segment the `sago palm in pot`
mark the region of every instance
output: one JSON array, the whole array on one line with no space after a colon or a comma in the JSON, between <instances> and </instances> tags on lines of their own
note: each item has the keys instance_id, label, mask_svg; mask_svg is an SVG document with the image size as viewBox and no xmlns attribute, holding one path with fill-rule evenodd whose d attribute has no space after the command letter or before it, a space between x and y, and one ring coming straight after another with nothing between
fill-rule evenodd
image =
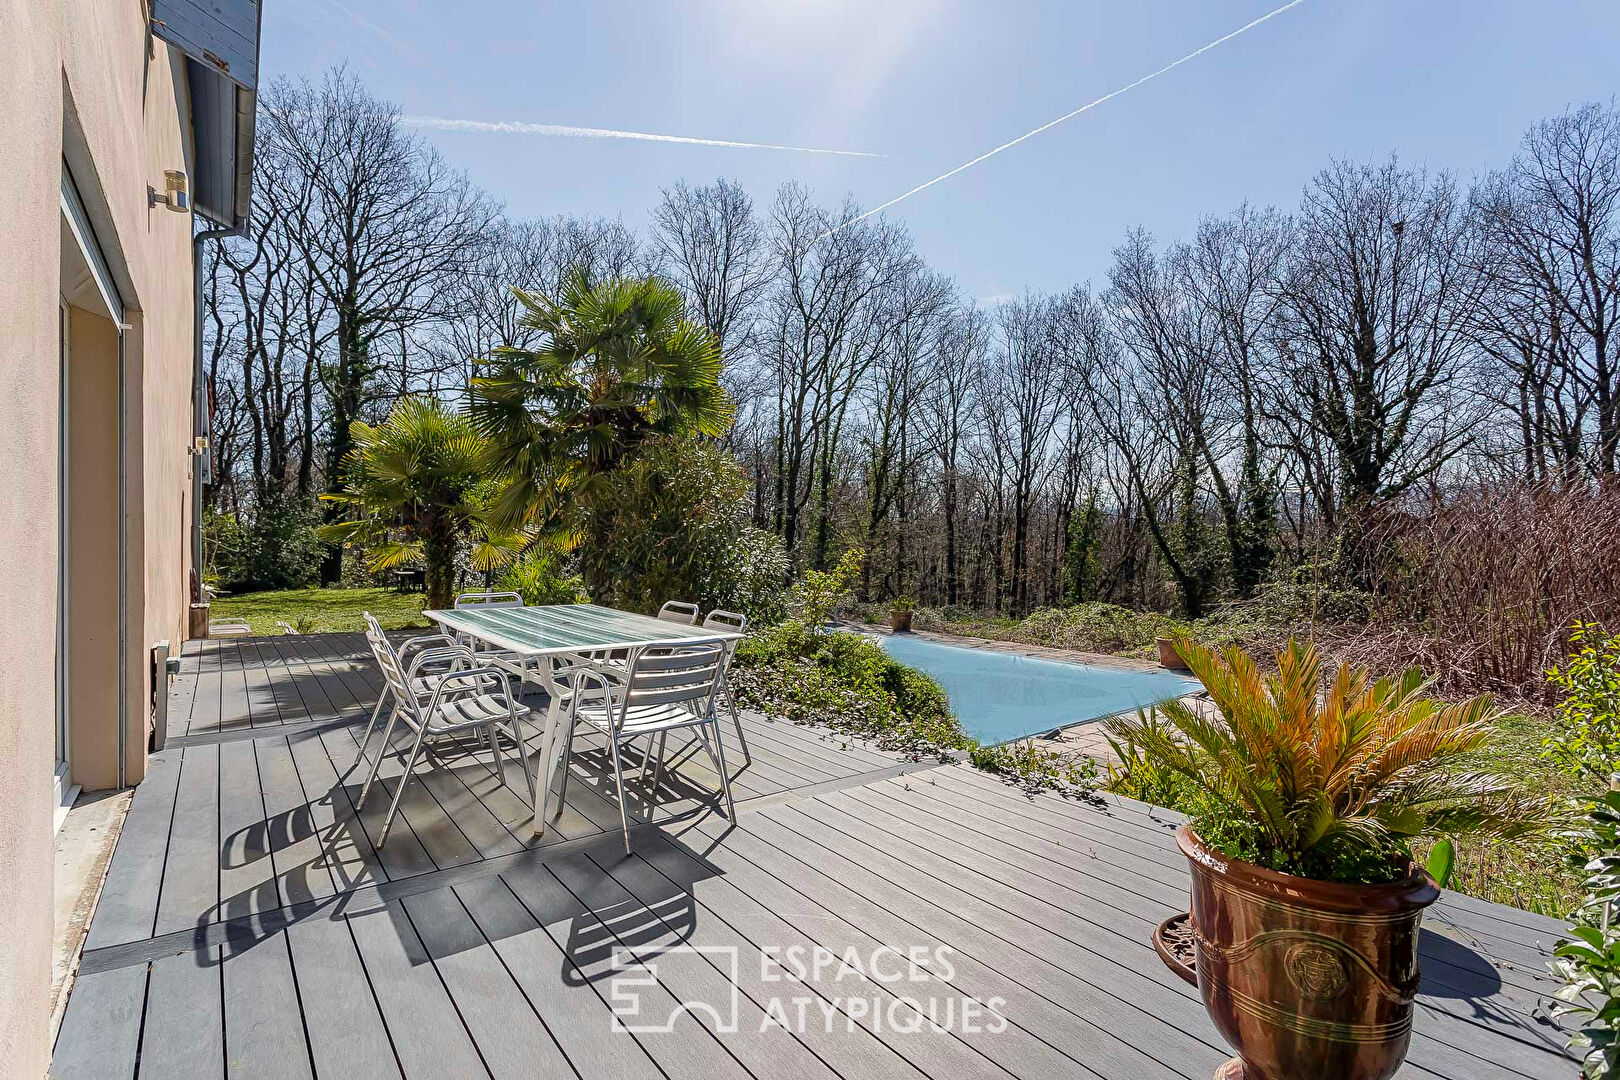
<instances>
[{"instance_id":1,"label":"sago palm in pot","mask_svg":"<svg viewBox=\"0 0 1620 1080\"><path fill-rule=\"evenodd\" d=\"M1382 1080L1396 1072L1406 1053L1419 977L1417 947L1421 912L1440 895L1434 880L1412 859L1411 844L1418 837L1478 833L1518 836L1545 825L1547 804L1521 795L1504 779L1461 767L1458 759L1493 738L1496 713L1488 696L1453 705L1435 701L1415 668L1398 678L1374 679L1364 670L1342 665L1325 688L1317 649L1294 641L1277 654L1277 674L1264 676L1250 656L1235 646L1218 654L1178 635L1175 647L1209 694L1212 712L1181 701L1160 706L1158 720L1145 716L1110 721L1110 733L1160 770L1179 775L1188 822L1177 833L1192 872L1191 918L1199 991L1218 1030L1239 1053L1217 1075L1265 1080L1310 1076Z\"/></svg>"}]
</instances>

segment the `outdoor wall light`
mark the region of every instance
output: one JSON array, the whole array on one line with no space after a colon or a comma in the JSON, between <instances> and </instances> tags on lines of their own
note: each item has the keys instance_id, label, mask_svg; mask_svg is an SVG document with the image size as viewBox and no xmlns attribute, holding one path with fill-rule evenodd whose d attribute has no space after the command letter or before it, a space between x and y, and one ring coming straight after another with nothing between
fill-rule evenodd
<instances>
[{"instance_id":1,"label":"outdoor wall light","mask_svg":"<svg viewBox=\"0 0 1620 1080\"><path fill-rule=\"evenodd\" d=\"M149 185L149 207L164 203L171 211L179 213L189 212L190 204L187 174L182 170L166 170L165 175L165 192L161 194Z\"/></svg>"}]
</instances>

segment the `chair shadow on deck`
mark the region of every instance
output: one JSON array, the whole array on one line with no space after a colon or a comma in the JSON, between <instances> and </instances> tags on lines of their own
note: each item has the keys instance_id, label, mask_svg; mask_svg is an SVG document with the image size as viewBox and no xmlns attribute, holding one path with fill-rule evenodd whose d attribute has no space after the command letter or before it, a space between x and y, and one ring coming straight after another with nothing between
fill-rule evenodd
<instances>
[{"instance_id":1,"label":"chair shadow on deck","mask_svg":"<svg viewBox=\"0 0 1620 1080\"><path fill-rule=\"evenodd\" d=\"M691 893L668 882L669 894L647 899L629 897L596 905L571 919L563 949L569 964L563 971L564 982L572 986L584 986L623 974L634 956L637 962L650 960L663 952L689 943L697 929L697 906Z\"/></svg>"},{"instance_id":2,"label":"chair shadow on deck","mask_svg":"<svg viewBox=\"0 0 1620 1080\"><path fill-rule=\"evenodd\" d=\"M362 811L353 809L380 744L380 731L361 755L356 724L355 757L346 764L333 754L334 784L311 800L241 828L220 839L218 861L223 884L232 873L260 868L257 881L198 914L192 938L197 965L214 966L270 941L291 924L313 918L334 919L386 910L415 964L438 954L422 942L401 901L421 891L414 878L446 869L435 865L391 878L374 840L400 777L389 768L407 753L398 740L383 753L383 769ZM564 976L576 985L611 975L619 953L653 954L690 939L697 908L689 890L642 866L642 897L630 898L604 868L623 858L611 766L605 746L594 747L578 742L567 794L576 829L590 828L575 840L598 840L566 856L577 890L581 873L593 882L579 901L584 909L570 918L563 948L571 968ZM548 849L564 839L551 825L540 838L530 838L532 817L524 791L493 807L488 799L501 788L491 763L476 756L481 747L468 740L430 750L411 783L423 785L416 808L403 807L389 844L419 845L415 829L458 829L453 817L437 803L424 778L464 786L464 795L495 815L509 835L505 849L456 866L455 884L477 874L476 866L500 858L499 873L541 874L567 889L547 867ZM718 793L665 764L657 792L648 792L639 771L651 763L638 754L627 760L626 803L633 829L701 820L718 809ZM697 879L718 872L694 851ZM426 808L432 818L412 822L412 811ZM574 807L594 799L588 819ZM658 883L656 895L646 896L647 878Z\"/></svg>"}]
</instances>

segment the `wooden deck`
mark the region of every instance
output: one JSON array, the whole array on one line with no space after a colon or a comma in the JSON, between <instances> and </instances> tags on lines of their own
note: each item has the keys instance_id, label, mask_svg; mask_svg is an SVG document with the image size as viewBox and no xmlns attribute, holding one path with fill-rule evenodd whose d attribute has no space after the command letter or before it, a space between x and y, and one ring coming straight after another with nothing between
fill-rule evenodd
<instances>
[{"instance_id":1,"label":"wooden deck","mask_svg":"<svg viewBox=\"0 0 1620 1080\"><path fill-rule=\"evenodd\" d=\"M967 767L908 762L812 728L746 718L753 764L736 772L737 827L709 809L713 775L692 759L637 814L634 854L626 858L596 760L577 768L560 828L533 842L526 799L497 783L486 755L444 753L410 786L388 847L373 848L386 799L352 810L361 777L350 772L378 682L358 634L191 643L171 701L171 742L137 791L96 912L51 1066L57 1080L192 1077L567 1077L1076 1077L1205 1079L1228 1055L1193 991L1163 967L1147 942L1153 924L1186 905L1186 871L1171 837L1174 815L1110 796L1094 805L1024 794ZM1560 925L1526 913L1450 894L1425 919L1421 1006L1405 1077L1500 1080L1575 1076L1562 1031L1538 1019L1538 1002L1553 989L1543 964ZM795 983L780 966L792 956L838 958ZM632 1026L675 1016L667 1031L621 1031L614 1014ZM389 795L400 764L389 757L383 771ZM641 1013L626 1017L627 993L639 996ZM916 950L925 968L899 962Z\"/></svg>"}]
</instances>

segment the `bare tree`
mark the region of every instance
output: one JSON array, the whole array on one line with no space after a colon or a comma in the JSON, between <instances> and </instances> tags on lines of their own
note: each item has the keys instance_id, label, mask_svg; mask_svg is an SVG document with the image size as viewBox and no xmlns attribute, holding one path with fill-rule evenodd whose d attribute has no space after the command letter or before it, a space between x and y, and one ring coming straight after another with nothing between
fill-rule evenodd
<instances>
[{"instance_id":1,"label":"bare tree","mask_svg":"<svg viewBox=\"0 0 1620 1080\"><path fill-rule=\"evenodd\" d=\"M972 306L956 312L942 332L930 391L926 395L924 415L931 427L930 440L938 459L944 547L943 575L946 603L953 606L961 601L961 573L958 528L959 502L964 445L969 440L976 408L973 396L979 374L987 363L991 327L985 314Z\"/></svg>"},{"instance_id":2,"label":"bare tree","mask_svg":"<svg viewBox=\"0 0 1620 1080\"><path fill-rule=\"evenodd\" d=\"M381 365L378 353L393 341L403 352L411 331L443 314L444 285L481 257L495 217L494 205L462 174L450 170L434 150L402 129L397 106L372 98L352 75L339 67L321 84L278 82L261 99L260 137L286 156L290 168L309 181L308 191L281 219L307 269L310 285L331 310L333 355L319 370L331 406L324 470L329 491L340 483L339 463L351 446L349 423L362 415L371 381ZM336 582L341 568L341 549L333 546L322 568L322 581Z\"/></svg>"},{"instance_id":3,"label":"bare tree","mask_svg":"<svg viewBox=\"0 0 1620 1080\"><path fill-rule=\"evenodd\" d=\"M856 215L855 207L846 203L835 216L814 204L806 189L790 184L780 190L772 210L771 231L776 277L770 300L769 331L761 346L775 373L777 382L773 520L791 556L802 538L802 516L813 496L816 502L816 536L810 564L826 566L832 538L831 498L837 454L853 393L876 358L881 326L879 296L915 258L903 233L879 221L833 231L833 226Z\"/></svg>"},{"instance_id":4,"label":"bare tree","mask_svg":"<svg viewBox=\"0 0 1620 1080\"><path fill-rule=\"evenodd\" d=\"M880 534L891 515L895 516L893 557L888 584L895 595L906 592L908 523L912 486L920 460L928 450L925 427L914 423L926 386L933 376L940 339L955 290L949 279L916 266L900 274L891 287L885 290L879 315L883 330L866 399L866 421L862 438L867 454L865 485L867 505L866 546L869 556L863 569L862 593L870 599Z\"/></svg>"},{"instance_id":5,"label":"bare tree","mask_svg":"<svg viewBox=\"0 0 1620 1080\"><path fill-rule=\"evenodd\" d=\"M1493 304L1486 310L1486 335L1518 382L1518 409L1528 454L1548 453L1565 473L1583 461L1595 472L1614 473L1620 456L1620 392L1616 338L1620 322L1620 109L1590 104L1532 126L1510 168L1485 180L1474 199L1489 255L1480 261L1492 289Z\"/></svg>"},{"instance_id":6,"label":"bare tree","mask_svg":"<svg viewBox=\"0 0 1620 1080\"><path fill-rule=\"evenodd\" d=\"M999 344L992 355L990 371L999 391L984 398L987 405L1005 413L994 427L1006 440L1012 487L1011 599L1015 611L1021 614L1029 609L1030 594L1029 563L1030 528L1034 499L1050 465L1048 450L1064 393L1059 354L1050 329L1051 305L1042 298L1027 296L1003 305L998 312Z\"/></svg>"},{"instance_id":7,"label":"bare tree","mask_svg":"<svg viewBox=\"0 0 1620 1080\"><path fill-rule=\"evenodd\" d=\"M752 201L737 182L720 177L713 185L691 188L683 181L663 190L661 203L653 210L654 237L666 263L702 323L720 343L723 351L750 336L755 306L771 280L772 269L763 228L753 213Z\"/></svg>"},{"instance_id":8,"label":"bare tree","mask_svg":"<svg viewBox=\"0 0 1620 1080\"><path fill-rule=\"evenodd\" d=\"M1341 559L1354 560L1368 511L1375 504L1434 476L1469 444L1477 414L1465 382L1472 337L1468 331L1482 287L1469 252L1474 239L1453 180L1402 167L1393 159L1379 167L1335 161L1305 191L1298 237L1281 285L1284 319L1276 401L1296 427L1320 431L1336 456L1338 506L1326 509L1340 517Z\"/></svg>"},{"instance_id":9,"label":"bare tree","mask_svg":"<svg viewBox=\"0 0 1620 1080\"><path fill-rule=\"evenodd\" d=\"M1277 515L1275 466L1267 460L1266 404L1262 390L1265 371L1273 365L1280 272L1291 246L1291 224L1274 209L1257 211L1245 204L1228 217L1203 219L1192 242L1172 249L1170 262L1180 290L1194 314L1187 322L1192 352L1213 377L1213 392L1204 416L1194 430L1224 526L1233 588L1239 598L1251 597L1271 568Z\"/></svg>"}]
</instances>

